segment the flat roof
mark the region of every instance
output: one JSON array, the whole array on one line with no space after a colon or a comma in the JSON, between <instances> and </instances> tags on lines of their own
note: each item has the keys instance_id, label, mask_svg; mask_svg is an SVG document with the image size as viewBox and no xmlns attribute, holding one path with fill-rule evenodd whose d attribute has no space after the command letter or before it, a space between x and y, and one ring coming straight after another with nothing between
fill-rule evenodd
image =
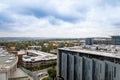
<instances>
[{"instance_id":1,"label":"flat roof","mask_svg":"<svg viewBox=\"0 0 120 80\"><path fill-rule=\"evenodd\" d=\"M109 52L105 51L107 52L102 51L92 50L84 49L79 47L73 48L75 47L71 48L73 47L70 48L70 47L66 48L59 48L59 50L63 50L76 52L81 53L94 55L103 56L114 58L119 58L120 60L120 52L116 53L112 52Z\"/></svg>"},{"instance_id":2,"label":"flat roof","mask_svg":"<svg viewBox=\"0 0 120 80\"><path fill-rule=\"evenodd\" d=\"M15 54L10 54L4 50L0 48L0 70L3 69L7 68L8 69L15 64L18 59L17 56L13 55Z\"/></svg>"},{"instance_id":3,"label":"flat roof","mask_svg":"<svg viewBox=\"0 0 120 80\"><path fill-rule=\"evenodd\" d=\"M9 78L15 79L20 78L28 78L28 75L23 71L19 68L17 68L17 70L11 74Z\"/></svg>"},{"instance_id":4,"label":"flat roof","mask_svg":"<svg viewBox=\"0 0 120 80\"><path fill-rule=\"evenodd\" d=\"M34 50L28 50L25 52L33 53L31 54L36 54L38 56L29 56L26 54L27 55L23 55L23 61L29 61L27 62L33 61L34 58L34 62L37 61L48 60L52 60L57 59L57 55L52 54L40 51ZM29 57L27 58L24 57Z\"/></svg>"}]
</instances>

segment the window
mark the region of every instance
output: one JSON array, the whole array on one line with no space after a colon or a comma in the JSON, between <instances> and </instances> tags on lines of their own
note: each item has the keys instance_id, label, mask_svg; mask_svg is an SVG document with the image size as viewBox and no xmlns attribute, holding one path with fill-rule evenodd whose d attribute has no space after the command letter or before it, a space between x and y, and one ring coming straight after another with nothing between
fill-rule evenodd
<instances>
[{"instance_id":1,"label":"window","mask_svg":"<svg viewBox=\"0 0 120 80\"><path fill-rule=\"evenodd\" d=\"M116 77L116 67L114 67L114 77Z\"/></svg>"}]
</instances>

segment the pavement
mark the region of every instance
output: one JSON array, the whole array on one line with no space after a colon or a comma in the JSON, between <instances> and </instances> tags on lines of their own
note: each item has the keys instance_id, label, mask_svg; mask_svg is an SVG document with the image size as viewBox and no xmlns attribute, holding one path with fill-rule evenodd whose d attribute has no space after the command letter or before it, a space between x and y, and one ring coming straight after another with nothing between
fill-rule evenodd
<instances>
[{"instance_id":1,"label":"pavement","mask_svg":"<svg viewBox=\"0 0 120 80\"><path fill-rule=\"evenodd\" d=\"M10 75L11 80L12 79L23 78L24 78L32 80L35 80L33 78L23 71L19 68L17 68L15 72Z\"/></svg>"},{"instance_id":2,"label":"pavement","mask_svg":"<svg viewBox=\"0 0 120 80\"><path fill-rule=\"evenodd\" d=\"M40 80L44 79L43 78L48 76L47 71L47 69L43 69L43 70L34 71L33 73L37 75Z\"/></svg>"},{"instance_id":3,"label":"pavement","mask_svg":"<svg viewBox=\"0 0 120 80\"><path fill-rule=\"evenodd\" d=\"M43 72L47 72L47 69L41 69L43 70L34 71L33 73L37 74Z\"/></svg>"}]
</instances>

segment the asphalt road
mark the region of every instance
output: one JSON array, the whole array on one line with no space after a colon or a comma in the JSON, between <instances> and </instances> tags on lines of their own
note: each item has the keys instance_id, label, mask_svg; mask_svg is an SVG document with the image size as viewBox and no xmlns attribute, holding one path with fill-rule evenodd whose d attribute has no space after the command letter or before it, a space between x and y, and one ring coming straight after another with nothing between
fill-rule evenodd
<instances>
[{"instance_id":1,"label":"asphalt road","mask_svg":"<svg viewBox=\"0 0 120 80\"><path fill-rule=\"evenodd\" d=\"M33 73L38 76L38 77L40 80L45 77L48 76L47 71L47 69L43 69L43 70L34 71Z\"/></svg>"}]
</instances>

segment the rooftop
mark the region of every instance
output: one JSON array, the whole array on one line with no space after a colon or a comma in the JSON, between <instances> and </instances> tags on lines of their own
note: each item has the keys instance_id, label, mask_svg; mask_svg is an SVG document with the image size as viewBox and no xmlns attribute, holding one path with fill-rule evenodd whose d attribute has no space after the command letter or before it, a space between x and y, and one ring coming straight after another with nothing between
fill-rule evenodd
<instances>
[{"instance_id":1,"label":"rooftop","mask_svg":"<svg viewBox=\"0 0 120 80\"><path fill-rule=\"evenodd\" d=\"M16 63L18 58L13 54L10 54L6 51L1 48L0 49L0 71L4 69L8 69L14 65Z\"/></svg>"},{"instance_id":2,"label":"rooftop","mask_svg":"<svg viewBox=\"0 0 120 80\"><path fill-rule=\"evenodd\" d=\"M29 50L25 51L33 54L36 54L38 56L28 56L27 54L23 56L23 61L34 61L32 60L36 61L49 60L57 59L57 56L53 54L48 53L35 50Z\"/></svg>"},{"instance_id":3,"label":"rooftop","mask_svg":"<svg viewBox=\"0 0 120 80\"><path fill-rule=\"evenodd\" d=\"M89 54L103 56L115 58L120 58L120 46L111 45L107 46L109 45L96 45L88 46L90 45L85 45L83 46L70 47L64 48L59 48L60 50L64 50L76 52L87 54Z\"/></svg>"},{"instance_id":4,"label":"rooftop","mask_svg":"<svg viewBox=\"0 0 120 80\"><path fill-rule=\"evenodd\" d=\"M12 74L11 74L9 78L13 79L18 78L27 78L28 76L26 73L19 68L17 68L17 70Z\"/></svg>"}]
</instances>

